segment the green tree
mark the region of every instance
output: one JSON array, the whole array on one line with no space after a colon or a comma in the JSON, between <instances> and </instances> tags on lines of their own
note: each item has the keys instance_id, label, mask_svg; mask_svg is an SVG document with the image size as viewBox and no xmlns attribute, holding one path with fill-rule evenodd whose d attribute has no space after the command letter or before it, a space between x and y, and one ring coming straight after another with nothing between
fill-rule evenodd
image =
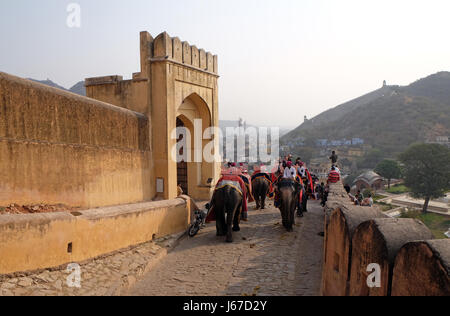
<instances>
[{"instance_id":1,"label":"green tree","mask_svg":"<svg viewBox=\"0 0 450 316\"><path fill-rule=\"evenodd\" d=\"M397 179L401 177L401 170L400 166L397 161L391 160L383 160L383 161L379 163L375 169L375 173L376 172L380 175L388 180L388 187L390 190L391 184L391 180L393 179Z\"/></svg>"},{"instance_id":2,"label":"green tree","mask_svg":"<svg viewBox=\"0 0 450 316\"><path fill-rule=\"evenodd\" d=\"M405 185L411 189L413 197L418 198L425 198L425 203L423 209L423 213L427 213L430 200L443 197L446 191L450 189L450 149L444 146L435 144L417 144L409 147L405 152L400 155L400 161L404 164L403 173L405 181Z\"/></svg>"},{"instance_id":3,"label":"green tree","mask_svg":"<svg viewBox=\"0 0 450 316\"><path fill-rule=\"evenodd\" d=\"M344 184L347 185L349 185L351 188L353 185L353 181L354 183L355 179L360 175L358 174L353 173L349 175L344 179Z\"/></svg>"}]
</instances>

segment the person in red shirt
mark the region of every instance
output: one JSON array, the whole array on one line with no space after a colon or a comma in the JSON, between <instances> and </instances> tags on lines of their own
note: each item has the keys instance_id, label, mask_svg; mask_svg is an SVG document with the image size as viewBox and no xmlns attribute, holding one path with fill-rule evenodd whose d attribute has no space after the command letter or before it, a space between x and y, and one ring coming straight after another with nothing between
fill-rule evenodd
<instances>
[{"instance_id":1,"label":"person in red shirt","mask_svg":"<svg viewBox=\"0 0 450 316\"><path fill-rule=\"evenodd\" d=\"M332 169L329 173L328 178L328 183L336 183L340 181L340 174L336 169L335 167L332 167Z\"/></svg>"}]
</instances>

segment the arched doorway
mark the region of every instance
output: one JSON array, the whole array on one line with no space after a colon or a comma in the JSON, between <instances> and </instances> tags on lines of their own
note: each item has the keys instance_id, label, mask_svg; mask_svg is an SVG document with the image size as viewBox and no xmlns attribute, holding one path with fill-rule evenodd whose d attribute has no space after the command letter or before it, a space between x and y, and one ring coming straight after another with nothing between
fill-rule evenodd
<instances>
[{"instance_id":1,"label":"arched doorway","mask_svg":"<svg viewBox=\"0 0 450 316\"><path fill-rule=\"evenodd\" d=\"M181 187L183 194L188 195L189 195L188 176L188 163L184 159L177 163L177 185ZM182 120L178 117L177 116L176 124L177 128L181 127L185 127L185 125ZM182 141L185 135L181 134L180 134L178 140L177 138L177 143ZM185 147L181 148L178 154L183 157L185 148L183 148Z\"/></svg>"},{"instance_id":2,"label":"arched doorway","mask_svg":"<svg viewBox=\"0 0 450 316\"><path fill-rule=\"evenodd\" d=\"M204 161L203 156L203 150L207 144L214 140L214 138L204 139L204 131L212 125L212 116L207 104L198 94L194 93L184 99L181 104L177 107L176 118L176 127L185 127L189 134L185 143L187 152L179 152L178 154L183 155L188 158L186 162L182 161L177 163L177 180L184 193L189 195L195 199L204 200L209 199L215 177L215 164L213 163ZM178 136L177 143L183 142L183 136Z\"/></svg>"}]
</instances>

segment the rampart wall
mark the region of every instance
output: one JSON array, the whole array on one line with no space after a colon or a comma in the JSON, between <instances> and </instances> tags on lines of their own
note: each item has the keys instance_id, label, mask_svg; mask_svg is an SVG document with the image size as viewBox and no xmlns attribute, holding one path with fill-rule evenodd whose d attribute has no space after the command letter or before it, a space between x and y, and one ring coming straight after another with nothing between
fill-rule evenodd
<instances>
[{"instance_id":1,"label":"rampart wall","mask_svg":"<svg viewBox=\"0 0 450 316\"><path fill-rule=\"evenodd\" d=\"M68 212L24 215L0 215L0 275L40 270L50 268L57 268L69 263L82 263L87 260L169 235L185 231L190 223L191 211L195 207L189 197L184 196L173 200L108 207L77 212Z\"/></svg>"},{"instance_id":2,"label":"rampart wall","mask_svg":"<svg viewBox=\"0 0 450 316\"><path fill-rule=\"evenodd\" d=\"M421 221L410 219L402 219L390 218L376 208L353 206L341 183L331 186L328 201L325 208L325 232L324 261L322 279L322 295L331 296L450 296L450 239L440 240L435 240L430 230ZM379 266L380 284L371 285L366 281L377 281L373 278L375 271L372 264Z\"/></svg>"},{"instance_id":3,"label":"rampart wall","mask_svg":"<svg viewBox=\"0 0 450 316\"><path fill-rule=\"evenodd\" d=\"M8 206L13 203L24 205L49 204L63 204L74 207L97 207L139 202L150 200L154 195L154 190L150 175L149 122L147 117L142 114L16 77L0 72L0 206Z\"/></svg>"}]
</instances>

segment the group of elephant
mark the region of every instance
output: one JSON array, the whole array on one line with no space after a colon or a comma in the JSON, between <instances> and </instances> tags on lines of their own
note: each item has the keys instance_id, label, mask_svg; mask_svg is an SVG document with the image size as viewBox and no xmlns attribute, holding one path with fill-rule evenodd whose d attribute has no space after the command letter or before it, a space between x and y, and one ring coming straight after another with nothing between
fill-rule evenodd
<instances>
[{"instance_id":1,"label":"group of elephant","mask_svg":"<svg viewBox=\"0 0 450 316\"><path fill-rule=\"evenodd\" d=\"M304 212L307 212L307 205L309 192L308 191L308 183L300 183L290 179L279 178L275 181L271 182L269 174L267 177L262 176L254 178L250 184L252 188L252 195L256 203L256 209L266 209L266 201L272 186L278 198L278 207L281 213L283 227L289 232L292 232L295 225L296 212L297 210L297 216L302 217ZM216 219L217 236L226 236L226 241L230 243L233 242L233 232L240 231L240 225L241 214L244 202L244 197L234 186L226 186L215 191L210 205L214 208Z\"/></svg>"}]
</instances>

